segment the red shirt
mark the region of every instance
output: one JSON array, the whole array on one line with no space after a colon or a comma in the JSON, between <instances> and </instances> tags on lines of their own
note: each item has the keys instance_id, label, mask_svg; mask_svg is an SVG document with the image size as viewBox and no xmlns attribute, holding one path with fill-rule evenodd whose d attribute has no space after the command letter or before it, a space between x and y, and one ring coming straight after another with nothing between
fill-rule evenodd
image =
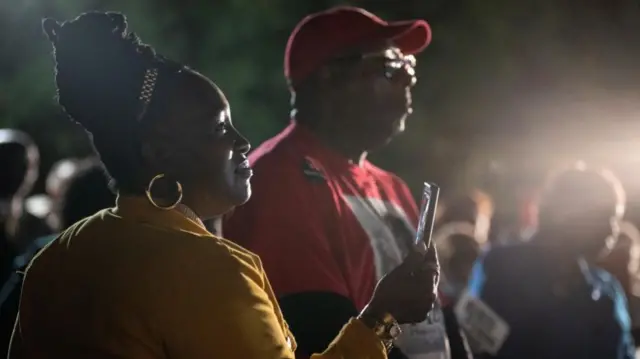
<instances>
[{"instance_id":1,"label":"red shirt","mask_svg":"<svg viewBox=\"0 0 640 359\"><path fill-rule=\"evenodd\" d=\"M369 302L378 279L402 262L408 253L414 239L418 213L417 207L405 183L396 176L365 161L358 166L323 145L305 128L292 124L281 133L259 146L250 156L255 175L252 181L253 195L248 203L238 208L222 226L225 237L238 243L259 255L277 296L317 291L335 293L350 299L359 312ZM425 322L406 327L396 342L397 346L412 359L449 359L442 314L439 309L433 312L434 324Z\"/></svg>"},{"instance_id":2,"label":"red shirt","mask_svg":"<svg viewBox=\"0 0 640 359\"><path fill-rule=\"evenodd\" d=\"M351 299L359 311L368 303L378 279L403 260L414 235L417 221L417 207L405 183L394 175L378 168L366 160L359 166L322 145L307 129L292 123L281 133L259 146L249 157L254 170L252 198L247 204L236 209L222 227L225 236L259 255L278 296L310 291L331 291Z\"/></svg>"}]
</instances>

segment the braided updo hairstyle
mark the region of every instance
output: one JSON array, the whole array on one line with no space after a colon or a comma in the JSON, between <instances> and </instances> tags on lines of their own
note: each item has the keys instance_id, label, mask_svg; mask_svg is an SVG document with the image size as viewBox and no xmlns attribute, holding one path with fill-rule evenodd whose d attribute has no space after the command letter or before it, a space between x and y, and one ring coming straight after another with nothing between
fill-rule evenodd
<instances>
[{"instance_id":1,"label":"braided updo hairstyle","mask_svg":"<svg viewBox=\"0 0 640 359\"><path fill-rule=\"evenodd\" d=\"M113 189L131 193L141 191L140 185L148 180L139 178L140 156L139 132L144 131L145 126L161 117L163 100L171 82L185 67L157 55L153 48L141 42L137 35L127 31L127 21L123 14L112 12L87 12L72 20L61 23L49 18L43 20L43 29L54 48L56 86L58 102L69 117L89 132L95 149L111 178L111 185ZM158 75L151 100L147 105L140 98L146 72L150 69L157 69Z\"/></svg>"}]
</instances>

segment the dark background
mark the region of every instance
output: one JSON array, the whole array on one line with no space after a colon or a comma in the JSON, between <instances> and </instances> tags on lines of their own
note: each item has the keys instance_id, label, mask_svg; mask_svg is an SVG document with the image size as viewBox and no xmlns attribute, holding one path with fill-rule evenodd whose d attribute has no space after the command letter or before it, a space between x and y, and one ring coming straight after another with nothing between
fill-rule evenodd
<instances>
[{"instance_id":1,"label":"dark background","mask_svg":"<svg viewBox=\"0 0 640 359\"><path fill-rule=\"evenodd\" d=\"M379 1L351 1L387 19L424 18L431 23L435 40L419 58L419 81L414 98L415 111L407 127L407 133L387 149L373 155L373 161L399 174L418 192L424 179L440 182L448 196L475 187L488 188L496 200L506 203L538 183L549 168L580 159L611 167L622 177L631 198L637 198L640 157L639 86L640 13L637 1L615 0L411 0ZM86 155L90 149L82 131L63 117L55 105L51 49L40 29L40 19L47 15L63 21L91 9L123 11L128 17L130 28L167 56L193 66L214 80L228 95L236 124L255 146L281 129L289 119L289 98L282 72L283 52L289 32L305 14L345 2L336 1L252 0L0 0L0 127L22 128L34 137L42 150L42 174L61 157Z\"/></svg>"}]
</instances>

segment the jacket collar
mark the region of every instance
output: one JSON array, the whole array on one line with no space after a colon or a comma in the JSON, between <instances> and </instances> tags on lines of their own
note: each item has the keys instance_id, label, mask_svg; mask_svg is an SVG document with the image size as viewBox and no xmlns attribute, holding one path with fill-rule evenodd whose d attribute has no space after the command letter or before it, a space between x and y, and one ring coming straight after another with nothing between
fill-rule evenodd
<instances>
[{"instance_id":1,"label":"jacket collar","mask_svg":"<svg viewBox=\"0 0 640 359\"><path fill-rule=\"evenodd\" d=\"M154 207L144 196L126 196L118 195L116 202L116 208L112 210L114 214L124 219L147 224L158 227L185 232L201 236L213 236L206 228L203 222L192 210L185 206L180 204L176 208L169 210L165 210Z\"/></svg>"}]
</instances>

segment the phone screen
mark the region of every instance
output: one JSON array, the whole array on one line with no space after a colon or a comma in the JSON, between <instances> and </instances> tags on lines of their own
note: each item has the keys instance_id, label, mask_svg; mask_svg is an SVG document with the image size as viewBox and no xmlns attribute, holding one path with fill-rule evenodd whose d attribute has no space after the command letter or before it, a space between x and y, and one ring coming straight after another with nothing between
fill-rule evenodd
<instances>
[{"instance_id":1,"label":"phone screen","mask_svg":"<svg viewBox=\"0 0 640 359\"><path fill-rule=\"evenodd\" d=\"M427 250L431 245L431 240L435 219L435 215L440 187L433 183L424 183L418 226L415 239L415 244L419 245L421 241L425 243Z\"/></svg>"}]
</instances>

